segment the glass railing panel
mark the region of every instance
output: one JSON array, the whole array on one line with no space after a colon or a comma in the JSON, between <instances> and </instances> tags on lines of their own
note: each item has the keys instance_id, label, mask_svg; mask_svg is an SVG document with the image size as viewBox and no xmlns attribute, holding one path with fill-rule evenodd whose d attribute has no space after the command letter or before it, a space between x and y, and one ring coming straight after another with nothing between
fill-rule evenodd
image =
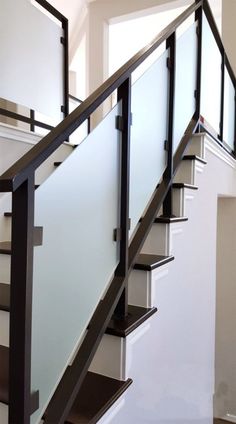
<instances>
[{"instance_id":1,"label":"glass railing panel","mask_svg":"<svg viewBox=\"0 0 236 424\"><path fill-rule=\"evenodd\" d=\"M203 15L202 45L202 52L201 97L201 114L204 118L218 134L220 129L221 94L221 70L222 58L217 44L206 17Z\"/></svg>"},{"instance_id":2,"label":"glass railing panel","mask_svg":"<svg viewBox=\"0 0 236 424\"><path fill-rule=\"evenodd\" d=\"M130 207L131 229L131 235L144 211L161 177L166 166L167 155L164 149L164 145L167 135L168 77L167 61L168 51L165 51L151 68L142 75L135 83L132 87L132 96L131 107L132 115L131 138L130 167Z\"/></svg>"},{"instance_id":3,"label":"glass railing panel","mask_svg":"<svg viewBox=\"0 0 236 424\"><path fill-rule=\"evenodd\" d=\"M119 260L118 244L113 240L113 230L119 226L120 149L120 133L115 126L116 116L122 112L120 102L93 131L35 192L35 226L43 226L43 245L34 249L33 307L32 328L32 390L40 390L40 408L32 417L31 424L37 423L40 416L85 332L94 311L109 283Z\"/></svg>"},{"instance_id":4,"label":"glass railing panel","mask_svg":"<svg viewBox=\"0 0 236 424\"><path fill-rule=\"evenodd\" d=\"M196 109L196 104L195 95L197 76L197 41L196 24L195 22L176 39L176 66L175 89L174 118L174 126L173 151L175 152L184 133Z\"/></svg>"},{"instance_id":5,"label":"glass railing panel","mask_svg":"<svg viewBox=\"0 0 236 424\"><path fill-rule=\"evenodd\" d=\"M234 150L235 130L235 89L229 74L226 67L225 68L225 73L224 96L224 110L223 133L223 138L224 142L228 144L232 150Z\"/></svg>"},{"instance_id":6,"label":"glass railing panel","mask_svg":"<svg viewBox=\"0 0 236 424\"><path fill-rule=\"evenodd\" d=\"M59 22L54 22L50 19L30 2L30 0L1 0L0 31L0 66L1 70L0 89L0 97L26 107L37 111L49 117L55 118L58 123L63 116L61 112L61 106L63 103L63 57L64 47L60 40L64 33Z\"/></svg>"}]
</instances>

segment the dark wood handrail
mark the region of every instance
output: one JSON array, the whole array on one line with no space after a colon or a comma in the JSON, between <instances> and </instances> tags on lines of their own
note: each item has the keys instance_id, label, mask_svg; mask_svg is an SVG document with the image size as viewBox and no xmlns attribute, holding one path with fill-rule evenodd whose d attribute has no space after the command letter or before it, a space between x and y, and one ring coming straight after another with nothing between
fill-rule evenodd
<instances>
[{"instance_id":1,"label":"dark wood handrail","mask_svg":"<svg viewBox=\"0 0 236 424\"><path fill-rule=\"evenodd\" d=\"M53 6L47 1L45 0L36 0L36 2L60 21L63 23L66 22L68 22L68 19L60 12Z\"/></svg>"},{"instance_id":2,"label":"dark wood handrail","mask_svg":"<svg viewBox=\"0 0 236 424\"><path fill-rule=\"evenodd\" d=\"M0 178L0 191L15 191L28 177L32 173L74 132L101 104L113 91L117 89L146 58L174 33L177 28L202 5L204 0L198 0L189 7L178 17L171 23L151 42L136 54L124 65L108 79L81 104L35 146L4 173Z\"/></svg>"}]
</instances>

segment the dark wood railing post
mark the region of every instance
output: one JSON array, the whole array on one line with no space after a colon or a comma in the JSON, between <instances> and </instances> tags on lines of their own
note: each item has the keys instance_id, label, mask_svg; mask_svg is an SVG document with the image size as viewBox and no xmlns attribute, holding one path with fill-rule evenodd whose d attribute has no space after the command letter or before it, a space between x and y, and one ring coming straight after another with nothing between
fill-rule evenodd
<instances>
[{"instance_id":1,"label":"dark wood railing post","mask_svg":"<svg viewBox=\"0 0 236 424\"><path fill-rule=\"evenodd\" d=\"M120 235L121 233L120 242L120 262L116 272L116 276L126 277L128 269L128 255L129 233L129 228L130 224L129 219L129 190L130 168L130 136L131 114L131 77L128 77L118 89L118 101L122 101L122 119L121 126L122 136L121 159L121 189L120 212ZM116 318L121 319L126 317L128 312L128 286L126 281L125 288L114 312Z\"/></svg>"},{"instance_id":2,"label":"dark wood railing post","mask_svg":"<svg viewBox=\"0 0 236 424\"><path fill-rule=\"evenodd\" d=\"M68 21L65 17L62 22L62 27L64 31L64 42L63 40L64 48L64 52L63 73L64 81L63 100L64 100L63 109L64 117L66 117L69 113L69 50L68 45L69 41L68 28Z\"/></svg>"},{"instance_id":3,"label":"dark wood railing post","mask_svg":"<svg viewBox=\"0 0 236 424\"><path fill-rule=\"evenodd\" d=\"M225 75L225 52L223 52L222 55L221 74L221 102L220 117L219 134L219 138L222 142L223 140L224 122L224 99Z\"/></svg>"},{"instance_id":4,"label":"dark wood railing post","mask_svg":"<svg viewBox=\"0 0 236 424\"><path fill-rule=\"evenodd\" d=\"M33 121L35 121L35 111L31 109L30 110L30 119ZM32 122L31 121L30 127L30 131L35 132L35 124Z\"/></svg>"},{"instance_id":5,"label":"dark wood railing post","mask_svg":"<svg viewBox=\"0 0 236 424\"><path fill-rule=\"evenodd\" d=\"M32 173L24 183L12 194L12 244L11 267L11 283L10 306L10 342L9 365L9 423L15 424L19 423L26 424L30 424L31 406L31 332L32 310L32 287L33 265L33 248L34 226L34 176Z\"/></svg>"},{"instance_id":6,"label":"dark wood railing post","mask_svg":"<svg viewBox=\"0 0 236 424\"><path fill-rule=\"evenodd\" d=\"M173 176L173 146L174 124L174 110L175 88L175 79L176 57L176 33L174 32L167 40L166 45L169 50L169 56L167 64L169 71L169 100L168 123L168 132L167 147L168 151L167 168L165 173L164 178L171 180ZM163 216L169 217L173 216L172 213L172 189L170 188L165 199L163 203Z\"/></svg>"},{"instance_id":7,"label":"dark wood railing post","mask_svg":"<svg viewBox=\"0 0 236 424\"><path fill-rule=\"evenodd\" d=\"M202 7L201 7L199 8L198 8L195 14L195 20L197 23L197 71L196 92L196 112L198 119L200 118L200 114L201 90L201 74L202 54Z\"/></svg>"}]
</instances>

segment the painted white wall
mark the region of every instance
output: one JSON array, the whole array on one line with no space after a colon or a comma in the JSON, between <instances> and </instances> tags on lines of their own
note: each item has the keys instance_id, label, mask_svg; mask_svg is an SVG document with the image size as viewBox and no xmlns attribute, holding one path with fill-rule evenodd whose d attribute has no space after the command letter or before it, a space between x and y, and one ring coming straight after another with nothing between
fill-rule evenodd
<instances>
[{"instance_id":1,"label":"painted white wall","mask_svg":"<svg viewBox=\"0 0 236 424\"><path fill-rule=\"evenodd\" d=\"M236 286L235 282L236 268L235 256L236 252L236 223L235 219L236 213L236 198L219 198L218 203L217 236L217 267L216 304L216 355L215 364L216 376L215 391L216 391L214 404L216 416L226 417L228 413L236 417L236 333L235 329L236 315Z\"/></svg>"},{"instance_id":2,"label":"painted white wall","mask_svg":"<svg viewBox=\"0 0 236 424\"><path fill-rule=\"evenodd\" d=\"M135 381L125 394L123 400L123 405L110 420L109 413L103 418L102 423L122 424L213 424L213 405L215 362L215 318L216 296L216 268L217 202L219 195L236 196L236 162L226 154L221 152L219 147L208 139L206 146L206 155L207 164L203 173L198 173L196 182L200 189L194 193L194 200L186 202L185 212L189 220L181 225L182 230L174 238L172 247L175 260L168 265L169 272L167 277L158 281L155 290L155 304L158 308L158 313L149 320L150 327L135 343L131 340L127 347L128 360L127 375ZM235 241L232 247L232 257L235 256ZM227 412L233 414L233 408L229 407ZM235 264L232 270L234 276Z\"/></svg>"},{"instance_id":3,"label":"painted white wall","mask_svg":"<svg viewBox=\"0 0 236 424\"><path fill-rule=\"evenodd\" d=\"M80 43L77 50L75 55L70 65L71 72L73 72L74 77L74 81L73 87L70 83L70 94L72 94L82 100L86 99L87 87L87 77L86 54L86 33L85 33L80 41Z\"/></svg>"}]
</instances>

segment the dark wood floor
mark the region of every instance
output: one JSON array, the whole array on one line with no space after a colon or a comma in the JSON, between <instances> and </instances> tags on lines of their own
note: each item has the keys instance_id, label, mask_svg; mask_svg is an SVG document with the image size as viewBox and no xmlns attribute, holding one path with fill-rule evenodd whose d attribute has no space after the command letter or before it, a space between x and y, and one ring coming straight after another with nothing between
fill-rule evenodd
<instances>
[{"instance_id":1,"label":"dark wood floor","mask_svg":"<svg viewBox=\"0 0 236 424\"><path fill-rule=\"evenodd\" d=\"M234 423L230 423L229 421L227 421L220 419L215 418L214 420L214 424L232 424Z\"/></svg>"}]
</instances>

